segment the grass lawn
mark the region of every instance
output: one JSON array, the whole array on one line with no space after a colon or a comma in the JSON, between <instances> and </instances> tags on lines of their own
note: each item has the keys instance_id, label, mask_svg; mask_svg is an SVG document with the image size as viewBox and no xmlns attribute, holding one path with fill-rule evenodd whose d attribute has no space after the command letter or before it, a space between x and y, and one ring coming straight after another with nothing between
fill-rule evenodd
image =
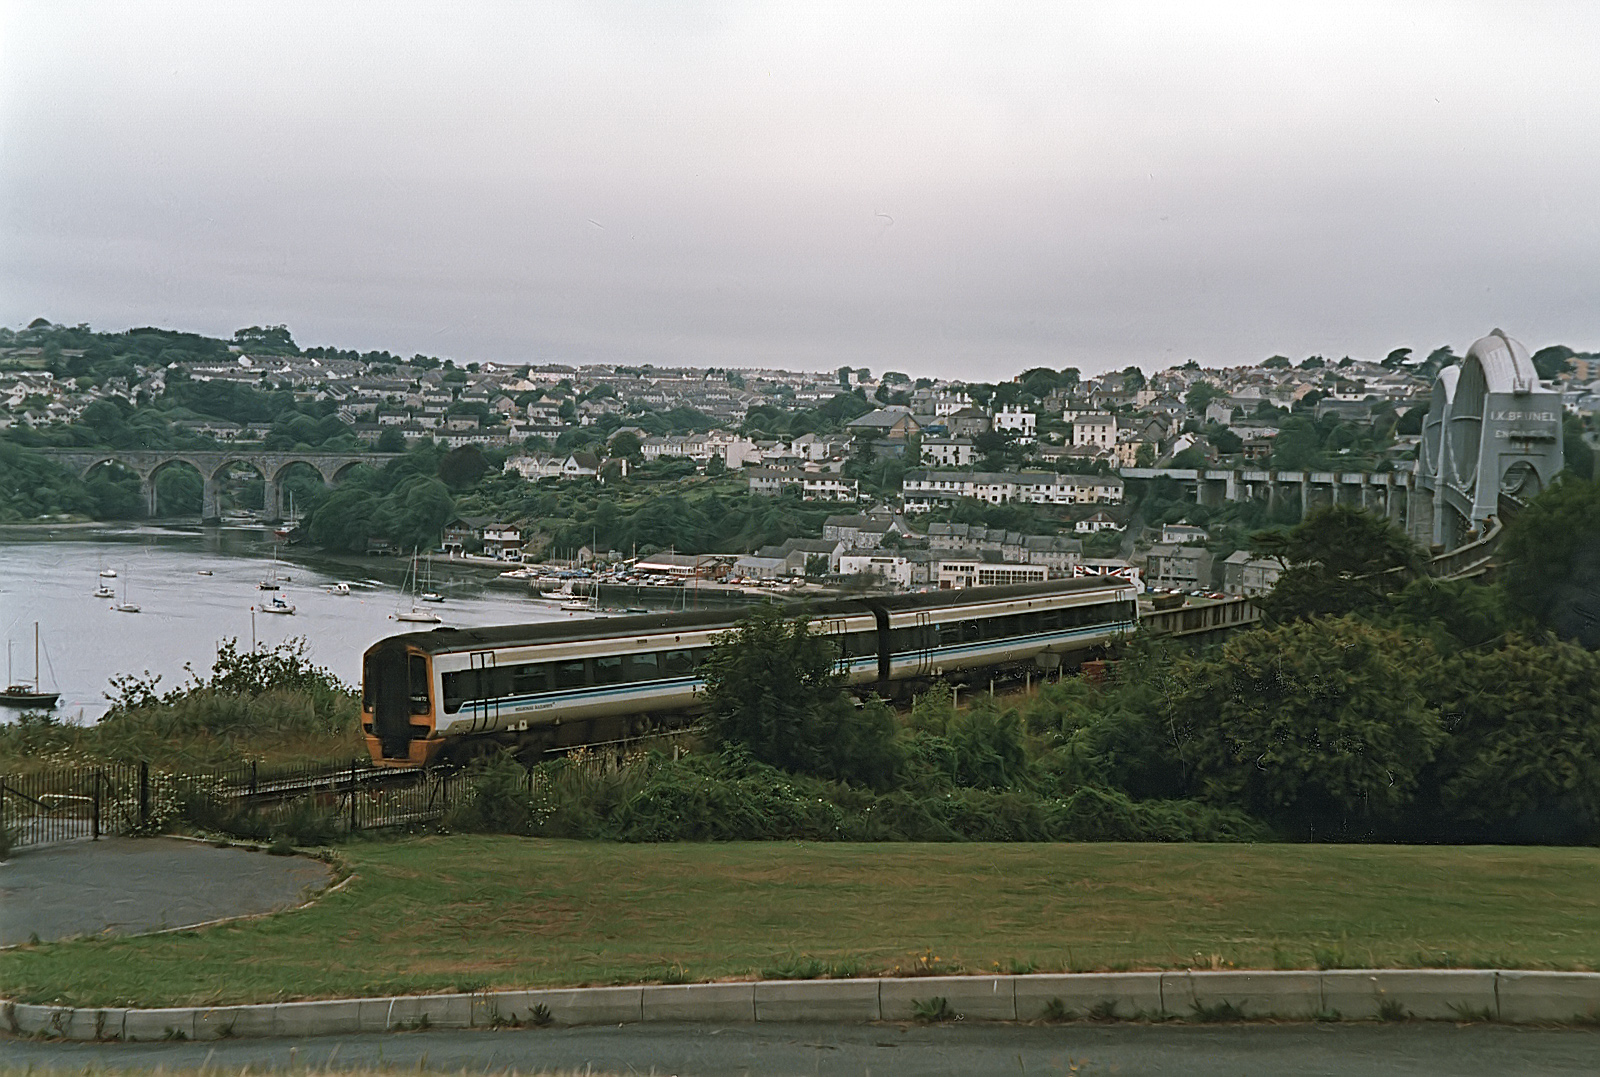
<instances>
[{"instance_id":1,"label":"grass lawn","mask_svg":"<svg viewBox=\"0 0 1600 1077\"><path fill-rule=\"evenodd\" d=\"M1096 844L709 844L631 845L449 835L352 844L340 851L359 877L306 911L175 935L46 944L0 953L0 995L35 1003L169 1005L500 988L803 975L940 971L1044 971L1194 967L1481 966L1600 969L1600 849L1576 848Z\"/></svg>"}]
</instances>

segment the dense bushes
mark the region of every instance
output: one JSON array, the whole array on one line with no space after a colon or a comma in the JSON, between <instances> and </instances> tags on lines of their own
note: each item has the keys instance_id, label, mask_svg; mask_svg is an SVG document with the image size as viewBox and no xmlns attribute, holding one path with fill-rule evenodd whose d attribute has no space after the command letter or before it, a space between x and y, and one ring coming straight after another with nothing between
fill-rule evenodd
<instances>
[{"instance_id":1,"label":"dense bushes","mask_svg":"<svg viewBox=\"0 0 1600 1077\"><path fill-rule=\"evenodd\" d=\"M886 789L894 785L901 760L893 715L883 703L873 699L860 706L843 691L834 667L837 654L834 642L813 632L807 617L786 618L779 607L764 602L729 632L720 637L704 667L704 697L710 729L718 744L740 746L758 760L786 770Z\"/></svg>"},{"instance_id":2,"label":"dense bushes","mask_svg":"<svg viewBox=\"0 0 1600 1077\"><path fill-rule=\"evenodd\" d=\"M356 696L329 671L309 661L307 641L301 637L266 649L240 650L236 640L221 641L210 676L190 675L189 683L162 693L159 675L125 675L112 679L111 707L97 725L85 727L63 723L46 714L27 715L15 725L0 725L0 770L22 770L56 761L144 761L164 767L197 768L231 765L243 759L268 757L283 761L319 761L334 757L348 758L362 749L356 737L360 707Z\"/></svg>"},{"instance_id":3,"label":"dense bushes","mask_svg":"<svg viewBox=\"0 0 1600 1077\"><path fill-rule=\"evenodd\" d=\"M671 759L661 755L641 756L609 769L592 768L585 760L559 760L536 767L530 776L507 755L479 765L471 794L448 822L458 829L499 831L552 837L619 840L633 842L763 840L864 841L1024 841L1117 840L1121 841L1252 840L1267 837L1264 827L1238 812L1186 802L1137 802L1114 790L1084 786L1062 796L1023 787L998 790L948 786L936 790L904 788L885 793L780 771L737 750Z\"/></svg>"}]
</instances>

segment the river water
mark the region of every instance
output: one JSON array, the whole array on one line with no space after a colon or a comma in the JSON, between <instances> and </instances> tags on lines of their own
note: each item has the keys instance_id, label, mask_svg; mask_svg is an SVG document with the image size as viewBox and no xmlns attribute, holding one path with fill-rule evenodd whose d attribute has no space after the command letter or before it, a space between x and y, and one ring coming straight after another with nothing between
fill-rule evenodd
<instances>
[{"instance_id":1,"label":"river water","mask_svg":"<svg viewBox=\"0 0 1600 1077\"><path fill-rule=\"evenodd\" d=\"M62 694L59 718L91 723L106 711L110 677L124 673L159 673L163 690L186 681L185 663L202 673L210 670L218 640L232 637L248 648L253 638L264 647L295 637L306 637L312 659L352 685L358 683L361 654L374 642L391 634L430 626L395 622L393 614L412 605L402 590L408 562L385 558L335 561L298 549L283 552L277 567L271 532L251 529L217 529L188 533L138 527L124 531L0 538L0 636L10 644L9 683L33 677L33 625L37 620L43 645L42 684ZM443 605L426 604L450 626L466 627L586 617L487 583L493 575L436 562L433 588L447 598ZM112 611L113 599L93 597L102 567L115 569L118 578L103 581L143 610L138 615ZM297 608L293 616L251 612L276 592ZM279 592L258 591L258 581L275 574L281 578ZM325 588L341 580L353 584L350 596L331 595ZM0 722L16 714L0 707Z\"/></svg>"}]
</instances>

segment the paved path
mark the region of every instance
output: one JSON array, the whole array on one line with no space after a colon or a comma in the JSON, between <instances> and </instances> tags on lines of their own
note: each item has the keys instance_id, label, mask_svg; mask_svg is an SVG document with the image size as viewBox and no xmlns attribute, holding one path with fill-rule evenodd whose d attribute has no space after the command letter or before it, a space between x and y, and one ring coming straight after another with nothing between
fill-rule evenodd
<instances>
[{"instance_id":1,"label":"paved path","mask_svg":"<svg viewBox=\"0 0 1600 1077\"><path fill-rule=\"evenodd\" d=\"M1600 1030L1409 1024L1159 1025L1019 1026L984 1024L926 1027L896 1025L788 1025L762 1026L638 1025L544 1030L432 1032L279 1040L117 1044L55 1043L0 1039L0 1049L9 1065L79 1071L201 1067L211 1070L330 1072L358 1066L464 1074L546 1071L603 1074L674 1074L690 1077L818 1075L893 1077L1005 1074L1156 1075L1278 1077L1292 1075L1522 1077L1595 1073L1600 1066Z\"/></svg>"},{"instance_id":2,"label":"paved path","mask_svg":"<svg viewBox=\"0 0 1600 1077\"><path fill-rule=\"evenodd\" d=\"M281 857L181 840L117 838L14 851L10 860L0 865L0 946L26 942L34 935L45 941L104 932L138 933L290 907L301 902L305 891L325 888L332 874L327 864L301 857Z\"/></svg>"}]
</instances>

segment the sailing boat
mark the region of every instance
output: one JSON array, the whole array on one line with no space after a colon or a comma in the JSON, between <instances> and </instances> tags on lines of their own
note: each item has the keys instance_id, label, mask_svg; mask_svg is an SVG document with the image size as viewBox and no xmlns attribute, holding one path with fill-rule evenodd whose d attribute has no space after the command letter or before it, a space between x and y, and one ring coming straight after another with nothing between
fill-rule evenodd
<instances>
[{"instance_id":1,"label":"sailing boat","mask_svg":"<svg viewBox=\"0 0 1600 1077\"><path fill-rule=\"evenodd\" d=\"M127 600L127 582L125 578L123 581L123 601L111 607L112 611L137 614L141 612L140 606L132 603Z\"/></svg>"},{"instance_id":2,"label":"sailing boat","mask_svg":"<svg viewBox=\"0 0 1600 1077\"><path fill-rule=\"evenodd\" d=\"M281 595L273 595L268 601L259 607L263 613L294 615L296 607L288 601Z\"/></svg>"},{"instance_id":3,"label":"sailing boat","mask_svg":"<svg viewBox=\"0 0 1600 1077\"><path fill-rule=\"evenodd\" d=\"M276 537L282 539L288 539L298 523L294 510L293 491L289 492L289 510L287 516L274 531Z\"/></svg>"},{"instance_id":4,"label":"sailing boat","mask_svg":"<svg viewBox=\"0 0 1600 1077\"><path fill-rule=\"evenodd\" d=\"M275 591L279 589L278 578L278 562L277 547L275 543L273 567L269 575L261 580L257 585L258 590L269 591Z\"/></svg>"},{"instance_id":5,"label":"sailing boat","mask_svg":"<svg viewBox=\"0 0 1600 1077\"><path fill-rule=\"evenodd\" d=\"M45 692L40 690L39 644L39 623L35 622L35 676L32 682L11 684L0 695L0 706L53 708L58 704L60 692ZM8 639L8 682L11 676L10 659L10 642Z\"/></svg>"},{"instance_id":6,"label":"sailing boat","mask_svg":"<svg viewBox=\"0 0 1600 1077\"><path fill-rule=\"evenodd\" d=\"M403 608L399 609L392 616L396 621L437 624L443 622L441 617L417 605L416 600L416 584L417 554L415 549L405 591L413 597L409 611Z\"/></svg>"},{"instance_id":7,"label":"sailing boat","mask_svg":"<svg viewBox=\"0 0 1600 1077\"><path fill-rule=\"evenodd\" d=\"M425 564L425 581L423 585L424 589L419 597L423 602L442 603L444 600L443 596L432 589L431 570L431 553Z\"/></svg>"}]
</instances>

